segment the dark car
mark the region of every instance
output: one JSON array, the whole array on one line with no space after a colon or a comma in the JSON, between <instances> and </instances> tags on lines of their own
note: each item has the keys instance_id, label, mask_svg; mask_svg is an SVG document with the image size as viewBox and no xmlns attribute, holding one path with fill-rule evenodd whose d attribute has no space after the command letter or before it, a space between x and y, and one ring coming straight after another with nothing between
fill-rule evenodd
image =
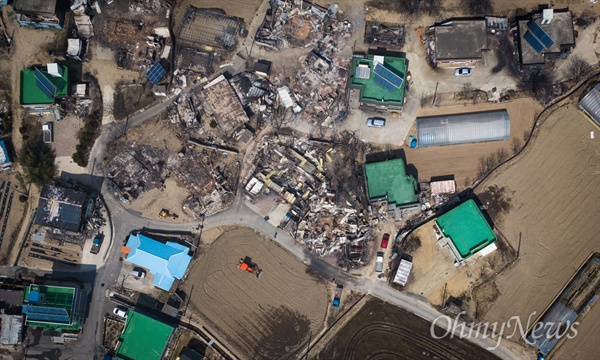
<instances>
[{"instance_id":1,"label":"dark car","mask_svg":"<svg viewBox=\"0 0 600 360\"><path fill-rule=\"evenodd\" d=\"M381 248L387 248L389 240L390 235L387 233L386 232L383 236L381 244Z\"/></svg>"}]
</instances>

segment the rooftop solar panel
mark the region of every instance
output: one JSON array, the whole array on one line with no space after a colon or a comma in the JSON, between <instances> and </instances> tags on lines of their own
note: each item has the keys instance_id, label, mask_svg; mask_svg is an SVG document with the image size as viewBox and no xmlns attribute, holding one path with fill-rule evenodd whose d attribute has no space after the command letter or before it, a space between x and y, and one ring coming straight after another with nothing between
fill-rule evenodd
<instances>
[{"instance_id":1,"label":"rooftop solar panel","mask_svg":"<svg viewBox=\"0 0 600 360\"><path fill-rule=\"evenodd\" d=\"M80 217L81 213L79 208L68 204L62 204L62 205L59 211L60 220L67 223L74 224L79 224Z\"/></svg>"},{"instance_id":2,"label":"rooftop solar panel","mask_svg":"<svg viewBox=\"0 0 600 360\"><path fill-rule=\"evenodd\" d=\"M42 321L55 322L66 323L70 323L70 318L67 311L62 308L55 308L36 306L30 306L24 305L22 310L27 316L27 320Z\"/></svg>"},{"instance_id":3,"label":"rooftop solar panel","mask_svg":"<svg viewBox=\"0 0 600 360\"><path fill-rule=\"evenodd\" d=\"M547 34L545 30L540 27L534 20L528 22L527 27L527 28L533 32L533 33L540 41L546 48L550 48L554 43L554 40Z\"/></svg>"},{"instance_id":4,"label":"rooftop solar panel","mask_svg":"<svg viewBox=\"0 0 600 360\"><path fill-rule=\"evenodd\" d=\"M146 75L148 78L151 84L155 85L165 76L166 72L166 71L159 62L157 62L147 71Z\"/></svg>"},{"instance_id":5,"label":"rooftop solar panel","mask_svg":"<svg viewBox=\"0 0 600 360\"><path fill-rule=\"evenodd\" d=\"M375 74L375 78L374 79L375 83L382 87L386 90L390 92L392 92L396 90L396 87L391 83L378 74Z\"/></svg>"},{"instance_id":6,"label":"rooftop solar panel","mask_svg":"<svg viewBox=\"0 0 600 360\"><path fill-rule=\"evenodd\" d=\"M523 37L529 44L537 53L541 53L544 48L544 45L529 31L527 31L524 35Z\"/></svg>"},{"instance_id":7,"label":"rooftop solar panel","mask_svg":"<svg viewBox=\"0 0 600 360\"><path fill-rule=\"evenodd\" d=\"M366 67L359 66L357 67L356 68L356 73L355 71L356 78L363 79L369 79L370 77L370 68L365 66Z\"/></svg>"},{"instance_id":8,"label":"rooftop solar panel","mask_svg":"<svg viewBox=\"0 0 600 360\"><path fill-rule=\"evenodd\" d=\"M394 87L398 88L402 85L403 79L379 63L378 62L375 66L374 70L376 74L378 74L391 83Z\"/></svg>"},{"instance_id":9,"label":"rooftop solar panel","mask_svg":"<svg viewBox=\"0 0 600 360\"><path fill-rule=\"evenodd\" d=\"M36 86L49 98L53 100L58 90L57 87L40 71L36 67L34 70L34 75L36 79Z\"/></svg>"}]
</instances>

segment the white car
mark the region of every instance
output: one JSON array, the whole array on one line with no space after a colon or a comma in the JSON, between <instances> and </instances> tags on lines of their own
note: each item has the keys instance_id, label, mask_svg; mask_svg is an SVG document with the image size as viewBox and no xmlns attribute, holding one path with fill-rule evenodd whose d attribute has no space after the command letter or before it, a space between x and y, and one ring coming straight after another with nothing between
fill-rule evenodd
<instances>
[{"instance_id":1,"label":"white car","mask_svg":"<svg viewBox=\"0 0 600 360\"><path fill-rule=\"evenodd\" d=\"M470 68L459 68L455 69L455 76L462 77L471 76L472 74L472 69Z\"/></svg>"},{"instance_id":2,"label":"white car","mask_svg":"<svg viewBox=\"0 0 600 360\"><path fill-rule=\"evenodd\" d=\"M386 124L386 119L379 117L373 117L367 119L366 124L368 127L381 128L385 126Z\"/></svg>"},{"instance_id":3,"label":"white car","mask_svg":"<svg viewBox=\"0 0 600 360\"><path fill-rule=\"evenodd\" d=\"M115 307L113 311L113 314L119 317L126 319L127 317L127 309L120 307Z\"/></svg>"},{"instance_id":4,"label":"white car","mask_svg":"<svg viewBox=\"0 0 600 360\"><path fill-rule=\"evenodd\" d=\"M137 268L135 268L131 271L131 275L132 275L137 278L144 278L146 277L146 273L145 270Z\"/></svg>"}]
</instances>

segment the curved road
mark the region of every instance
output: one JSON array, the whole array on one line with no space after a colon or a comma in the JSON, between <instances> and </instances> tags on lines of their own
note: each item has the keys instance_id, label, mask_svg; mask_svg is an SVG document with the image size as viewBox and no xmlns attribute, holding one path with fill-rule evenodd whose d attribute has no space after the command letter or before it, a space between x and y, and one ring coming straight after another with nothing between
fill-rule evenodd
<instances>
[{"instance_id":1,"label":"curved road","mask_svg":"<svg viewBox=\"0 0 600 360\"><path fill-rule=\"evenodd\" d=\"M239 225L253 228L269 237L326 279L334 278L348 288L378 297L415 314L426 320L432 322L442 314L428 304L425 299L417 295L397 291L388 286L385 281L354 277L327 263L298 246L289 234L279 231L276 239L274 235L277 229L245 205L243 196L239 196L230 208L216 215L206 218L203 223L204 229L226 225ZM95 356L98 357L101 353L102 336L101 325L104 314L111 311L113 305L108 300L102 284L110 285L116 283L121 265L119 258L120 250L128 234L133 230L146 229L154 229L164 231L191 232L199 230L200 222L181 223L165 222L145 218L138 213L124 208L120 202L116 200L105 183L102 191L113 221L112 238L106 264L97 270L91 304L95 305L91 310L82 334L82 339L72 350L84 352L90 343L96 343ZM172 97L144 111L131 116L128 121L120 124L103 124L102 134L94 146L90 156L91 164L95 164L95 168L90 170L93 175L96 169L99 175L102 171L103 154L107 144L123 134L126 129L139 125L165 111L168 105L175 101L176 97ZM495 339L479 337L469 340L483 348L493 348L497 345ZM499 346L492 352L503 359L514 359L518 358L505 347ZM436 324L442 327L448 322L442 321Z\"/></svg>"}]
</instances>

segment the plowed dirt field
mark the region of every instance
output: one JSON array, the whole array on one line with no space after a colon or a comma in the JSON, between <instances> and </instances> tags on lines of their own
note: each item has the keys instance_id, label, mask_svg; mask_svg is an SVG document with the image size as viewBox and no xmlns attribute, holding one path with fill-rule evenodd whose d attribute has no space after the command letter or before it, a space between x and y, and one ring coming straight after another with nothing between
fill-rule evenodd
<instances>
[{"instance_id":1,"label":"plowed dirt field","mask_svg":"<svg viewBox=\"0 0 600 360\"><path fill-rule=\"evenodd\" d=\"M325 282L311 274L306 266L275 243L250 229L243 228L227 231L206 248L192 267L185 283L187 293L191 298L189 306L192 311L211 325L213 331L231 345L235 353L242 358L253 359L293 359L309 340L323 329L328 302L328 297ZM238 260L248 255L263 271L260 279L250 273L238 269Z\"/></svg>"},{"instance_id":2,"label":"plowed dirt field","mask_svg":"<svg viewBox=\"0 0 600 360\"><path fill-rule=\"evenodd\" d=\"M517 250L521 236L520 259L510 268L495 279L498 292L496 300L484 316L485 321L506 321L512 316L518 315L525 322L535 310L538 317L560 292L579 267L592 252L600 251L598 236L600 228L600 198L598 194L600 187L600 144L597 134L593 140L589 132L598 130L572 102L558 109L539 125L539 130L529 146L513 163L499 170L475 190L482 202L489 204L488 211L495 223L496 228Z\"/></svg>"},{"instance_id":3,"label":"plowed dirt field","mask_svg":"<svg viewBox=\"0 0 600 360\"><path fill-rule=\"evenodd\" d=\"M318 359L326 360L333 359L413 359L462 359L498 359L495 355L469 342L455 338L445 337L441 339L435 339L430 334L431 324L415 315L377 299L371 299L336 335L324 348L318 355L312 354ZM440 337L445 333L437 327L436 335Z\"/></svg>"}]
</instances>

